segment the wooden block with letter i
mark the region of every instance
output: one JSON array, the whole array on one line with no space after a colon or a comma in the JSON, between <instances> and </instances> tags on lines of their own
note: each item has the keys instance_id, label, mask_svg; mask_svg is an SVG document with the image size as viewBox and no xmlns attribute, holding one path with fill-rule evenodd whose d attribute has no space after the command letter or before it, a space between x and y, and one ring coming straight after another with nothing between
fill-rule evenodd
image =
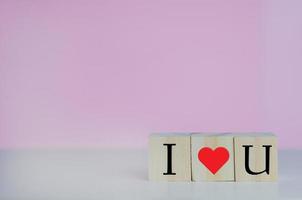
<instances>
[{"instance_id":1,"label":"wooden block with letter i","mask_svg":"<svg viewBox=\"0 0 302 200\"><path fill-rule=\"evenodd\" d=\"M192 169L192 181L234 181L234 161L233 140L233 136L230 134L219 134L215 133L211 134L201 133L195 133L191 135Z\"/></svg>"},{"instance_id":2,"label":"wooden block with letter i","mask_svg":"<svg viewBox=\"0 0 302 200\"><path fill-rule=\"evenodd\" d=\"M149 180L158 181L191 181L191 151L190 153L191 145L190 140L191 142L190 134L180 133L159 133L150 135L149 140Z\"/></svg>"},{"instance_id":3,"label":"wooden block with letter i","mask_svg":"<svg viewBox=\"0 0 302 200\"><path fill-rule=\"evenodd\" d=\"M239 135L234 137L235 159L235 180L238 181L277 181L278 171L277 148L277 139L275 135L268 133L254 133L256 134L244 135Z\"/></svg>"}]
</instances>

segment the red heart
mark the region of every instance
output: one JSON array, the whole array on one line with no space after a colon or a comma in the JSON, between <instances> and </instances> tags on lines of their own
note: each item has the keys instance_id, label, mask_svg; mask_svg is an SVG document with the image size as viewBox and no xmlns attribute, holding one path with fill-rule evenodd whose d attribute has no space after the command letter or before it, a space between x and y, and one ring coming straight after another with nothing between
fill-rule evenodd
<instances>
[{"instance_id":1,"label":"red heart","mask_svg":"<svg viewBox=\"0 0 302 200\"><path fill-rule=\"evenodd\" d=\"M223 147L217 147L214 151L210 148L209 147L205 147L201 149L200 148L198 155L198 157L201 163L202 163L214 174L228 161L229 157L229 153L227 149Z\"/></svg>"}]
</instances>

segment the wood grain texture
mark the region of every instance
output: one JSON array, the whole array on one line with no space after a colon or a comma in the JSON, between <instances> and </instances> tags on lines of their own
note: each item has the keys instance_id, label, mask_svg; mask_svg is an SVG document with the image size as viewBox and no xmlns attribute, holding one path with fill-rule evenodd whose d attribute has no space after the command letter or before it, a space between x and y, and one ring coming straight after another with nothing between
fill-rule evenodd
<instances>
[{"instance_id":1,"label":"wood grain texture","mask_svg":"<svg viewBox=\"0 0 302 200\"><path fill-rule=\"evenodd\" d=\"M192 155L192 180L195 181L234 181L234 161L233 140L233 136L230 134L216 134L196 133L191 135ZM229 158L227 162L214 174L202 163L200 161L198 157L199 150L204 147L209 147L214 150L218 147L223 147L227 149L229 153Z\"/></svg>"},{"instance_id":2,"label":"wood grain texture","mask_svg":"<svg viewBox=\"0 0 302 200\"><path fill-rule=\"evenodd\" d=\"M235 162L235 181L276 181L278 176L278 170L277 147L277 139L275 135L271 134L262 134L257 134L234 136ZM262 145L271 145L269 157L269 163L270 161L269 170L269 174L265 173L265 172L257 175L253 175L248 173L245 166L245 161L246 157L245 152L246 151L244 145L253 145L249 147L249 165L250 169L254 172L262 172L265 168L266 148Z\"/></svg>"},{"instance_id":3,"label":"wood grain texture","mask_svg":"<svg viewBox=\"0 0 302 200\"><path fill-rule=\"evenodd\" d=\"M191 142L190 134L172 134L174 133L167 134L161 133L163 134L154 134L150 135L149 140L149 180L158 181L191 181ZM163 144L176 144L172 148L172 170L175 175L164 175L163 173L167 172L167 147Z\"/></svg>"}]
</instances>

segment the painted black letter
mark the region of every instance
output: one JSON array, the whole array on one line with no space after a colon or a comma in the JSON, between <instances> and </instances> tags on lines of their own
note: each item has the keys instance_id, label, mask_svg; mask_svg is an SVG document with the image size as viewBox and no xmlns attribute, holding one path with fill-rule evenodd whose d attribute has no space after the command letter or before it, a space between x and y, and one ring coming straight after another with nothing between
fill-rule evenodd
<instances>
[{"instance_id":1,"label":"painted black letter","mask_svg":"<svg viewBox=\"0 0 302 200\"><path fill-rule=\"evenodd\" d=\"M265 172L268 174L269 174L270 162L269 164L270 160L270 147L272 147L272 145L263 145L264 148L265 146L265 170L258 172L254 172L250 169L249 164L249 148L254 146L252 145L242 145L245 149L245 168L247 172L248 173L252 175L258 175Z\"/></svg>"},{"instance_id":2,"label":"painted black letter","mask_svg":"<svg viewBox=\"0 0 302 200\"><path fill-rule=\"evenodd\" d=\"M162 174L165 175L176 175L176 173L173 173L172 170L172 146L176 146L176 144L164 144L162 145L167 146L167 172Z\"/></svg>"}]
</instances>

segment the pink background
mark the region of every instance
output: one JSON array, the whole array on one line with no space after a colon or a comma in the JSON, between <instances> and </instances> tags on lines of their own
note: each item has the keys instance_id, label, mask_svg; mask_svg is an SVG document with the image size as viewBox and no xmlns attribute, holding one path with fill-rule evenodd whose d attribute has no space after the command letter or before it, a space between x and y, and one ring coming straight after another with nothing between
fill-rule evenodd
<instances>
[{"instance_id":1,"label":"pink background","mask_svg":"<svg viewBox=\"0 0 302 200\"><path fill-rule=\"evenodd\" d=\"M147 1L143 0L55 1L50 0L34 1L0 0L0 148L44 147L51 146L72 147L76 146L103 147L145 147L149 133L155 131L271 131L278 135L280 148L302 148L302 88L302 1L298 0L226 0L163 0Z\"/></svg>"}]
</instances>

